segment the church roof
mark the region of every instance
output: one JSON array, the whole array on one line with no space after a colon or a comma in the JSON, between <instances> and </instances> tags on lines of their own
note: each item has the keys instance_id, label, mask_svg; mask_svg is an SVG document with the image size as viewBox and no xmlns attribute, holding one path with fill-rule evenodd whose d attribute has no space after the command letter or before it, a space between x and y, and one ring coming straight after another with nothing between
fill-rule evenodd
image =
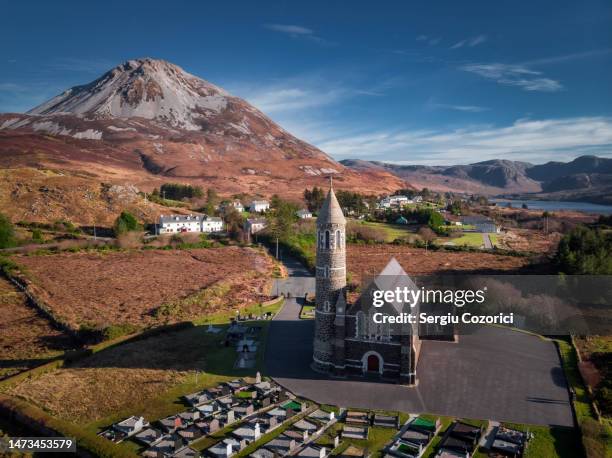
<instances>
[{"instance_id":1,"label":"church roof","mask_svg":"<svg viewBox=\"0 0 612 458\"><path fill-rule=\"evenodd\" d=\"M347 224L343 214L342 210L334 193L333 188L330 188L327 196L318 214L317 224Z\"/></svg>"},{"instance_id":2,"label":"church roof","mask_svg":"<svg viewBox=\"0 0 612 458\"><path fill-rule=\"evenodd\" d=\"M407 288L410 290L418 290L417 286L404 270L396 259L392 258L374 281L374 287L379 290L386 291L390 291L398 288L402 289ZM401 302L394 301L390 303L397 312L400 313L404 312L404 304Z\"/></svg>"}]
</instances>

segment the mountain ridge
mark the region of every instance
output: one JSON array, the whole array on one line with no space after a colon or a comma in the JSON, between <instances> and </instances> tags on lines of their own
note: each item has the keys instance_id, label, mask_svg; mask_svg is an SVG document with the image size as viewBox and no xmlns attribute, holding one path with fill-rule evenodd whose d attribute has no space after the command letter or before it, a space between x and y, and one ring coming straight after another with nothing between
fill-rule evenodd
<instances>
[{"instance_id":1,"label":"mountain ridge","mask_svg":"<svg viewBox=\"0 0 612 458\"><path fill-rule=\"evenodd\" d=\"M442 191L477 193L487 195L506 195L510 194L530 196L536 198L567 200L575 199L599 203L612 203L612 159L590 155L582 155L569 162L550 161L543 164L533 164L526 162L497 159L462 165L439 166L417 165L401 165L376 161L353 160L349 159L341 161L343 165L362 171L371 168L389 171L411 183L418 188L427 187L433 190Z\"/></svg>"}]
</instances>

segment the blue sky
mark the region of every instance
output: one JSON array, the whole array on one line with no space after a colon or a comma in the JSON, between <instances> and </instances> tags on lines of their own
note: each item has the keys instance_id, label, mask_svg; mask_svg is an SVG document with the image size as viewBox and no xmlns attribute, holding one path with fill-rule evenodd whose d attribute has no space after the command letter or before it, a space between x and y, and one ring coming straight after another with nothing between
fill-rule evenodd
<instances>
[{"instance_id":1,"label":"blue sky","mask_svg":"<svg viewBox=\"0 0 612 458\"><path fill-rule=\"evenodd\" d=\"M316 145L337 159L354 158L425 164L469 163L498 157L539 163L549 160L567 160L582 154L612 155L612 3L608 1L501 1L355 2L241 2L162 1L102 2L3 1L0 30L0 112L25 111L71 86L88 82L122 61L137 57L163 58L250 101L292 133Z\"/></svg>"}]
</instances>

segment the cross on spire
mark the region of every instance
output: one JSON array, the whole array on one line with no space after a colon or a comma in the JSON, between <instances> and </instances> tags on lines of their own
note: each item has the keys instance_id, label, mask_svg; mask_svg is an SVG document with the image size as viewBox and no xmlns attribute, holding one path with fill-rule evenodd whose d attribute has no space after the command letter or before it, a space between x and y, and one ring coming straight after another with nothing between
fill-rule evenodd
<instances>
[{"instance_id":1,"label":"cross on spire","mask_svg":"<svg viewBox=\"0 0 612 458\"><path fill-rule=\"evenodd\" d=\"M330 190L334 189L333 188L333 176L331 173L329 176Z\"/></svg>"}]
</instances>

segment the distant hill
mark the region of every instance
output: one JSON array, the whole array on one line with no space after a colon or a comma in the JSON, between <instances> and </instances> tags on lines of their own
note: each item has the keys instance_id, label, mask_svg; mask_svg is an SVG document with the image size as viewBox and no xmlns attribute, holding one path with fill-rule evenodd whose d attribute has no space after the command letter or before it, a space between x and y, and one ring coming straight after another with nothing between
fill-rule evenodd
<instances>
[{"instance_id":1,"label":"distant hill","mask_svg":"<svg viewBox=\"0 0 612 458\"><path fill-rule=\"evenodd\" d=\"M578 200L602 203L612 203L612 159L590 156L581 156L570 162L550 162L538 165L524 162L505 160L493 160L464 165L439 166L401 165L372 161L354 160L350 159L341 161L343 165L361 171L372 169L388 171L405 180L417 188L425 187L439 191L478 193L485 195L516 194L548 199L571 200Z\"/></svg>"}]
</instances>

